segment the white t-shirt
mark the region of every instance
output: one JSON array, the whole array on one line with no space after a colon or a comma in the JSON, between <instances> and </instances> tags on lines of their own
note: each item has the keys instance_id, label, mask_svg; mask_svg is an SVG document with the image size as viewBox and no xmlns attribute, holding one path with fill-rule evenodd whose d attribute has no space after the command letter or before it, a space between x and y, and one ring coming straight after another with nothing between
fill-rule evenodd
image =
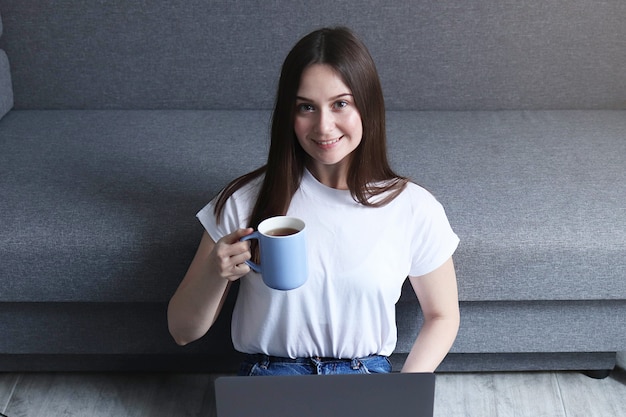
<instances>
[{"instance_id":1,"label":"white t-shirt","mask_svg":"<svg viewBox=\"0 0 626 417\"><path fill-rule=\"evenodd\" d=\"M232 335L234 346L240 352L265 354L284 357L330 357L351 359L376 354L389 356L393 351L397 340L395 307L407 276L421 276L439 268L453 253L460 241L449 225L443 208L430 193L413 183L409 183L404 191L387 205L376 208L363 206L354 200L349 191L330 188L320 183L306 169L300 187L293 197L287 215L301 218L306 223L309 270L308 280L303 286L287 292L268 288L257 273L251 272L242 278L232 320ZM245 228L262 181L261 177L235 192L226 205L219 226L214 215L214 199L196 215L214 241L239 228Z\"/></svg>"}]
</instances>

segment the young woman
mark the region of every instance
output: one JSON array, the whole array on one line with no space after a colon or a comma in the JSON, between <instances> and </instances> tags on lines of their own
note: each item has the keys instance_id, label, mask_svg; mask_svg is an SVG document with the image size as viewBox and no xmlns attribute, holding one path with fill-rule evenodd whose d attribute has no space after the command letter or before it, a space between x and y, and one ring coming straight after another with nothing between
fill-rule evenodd
<instances>
[{"instance_id":1,"label":"young woman","mask_svg":"<svg viewBox=\"0 0 626 417\"><path fill-rule=\"evenodd\" d=\"M393 172L387 161L384 100L377 71L367 48L346 28L321 29L302 38L289 53L283 65L272 119L271 142L267 164L231 182L219 195L197 214L206 231L185 277L170 302L168 310L169 329L176 342L183 345L202 337L216 320L232 282L241 281L232 321L232 335L235 348L248 356L239 373L244 375L390 372L388 358L396 346L395 306L407 275L417 295L424 315L424 323L401 371L406 372L433 372L451 348L460 324L456 279L452 258L459 241L450 226L441 205L427 191ZM309 257L309 278L303 286L290 291L276 291L265 286L259 276L244 263L257 255L258 248L238 239L249 234L266 218L285 214L301 218L307 225Z\"/></svg>"}]
</instances>

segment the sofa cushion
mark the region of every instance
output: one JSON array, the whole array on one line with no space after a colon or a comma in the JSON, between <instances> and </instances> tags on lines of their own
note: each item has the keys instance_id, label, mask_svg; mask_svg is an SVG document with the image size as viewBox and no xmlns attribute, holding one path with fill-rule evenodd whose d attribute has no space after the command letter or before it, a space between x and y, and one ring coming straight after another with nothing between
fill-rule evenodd
<instances>
[{"instance_id":1,"label":"sofa cushion","mask_svg":"<svg viewBox=\"0 0 626 417\"><path fill-rule=\"evenodd\" d=\"M12 111L0 123L0 254L0 276L7 278L0 293L0 301L167 302L187 269L203 230L193 215L232 178L264 163L270 113L265 111ZM626 172L624 168L626 111L541 111L537 112L389 112L388 121L390 158L396 169L432 191L445 206L452 225L462 240L455 258L462 301L625 299L626 253Z\"/></svg>"},{"instance_id":2,"label":"sofa cushion","mask_svg":"<svg viewBox=\"0 0 626 417\"><path fill-rule=\"evenodd\" d=\"M184 274L203 230L194 215L229 179L261 164L265 151L267 112L86 111L12 111L0 123L0 222L3 226L0 230L0 276L14 278L3 280L0 301L125 301L162 302L168 300Z\"/></svg>"},{"instance_id":3,"label":"sofa cushion","mask_svg":"<svg viewBox=\"0 0 626 417\"><path fill-rule=\"evenodd\" d=\"M390 150L395 165L434 192L445 206L452 225L462 240L455 256L461 299L467 301L504 300L573 300L626 299L626 258L626 216L624 205L626 198L625 142L626 111L554 111L514 112L398 112L389 115Z\"/></svg>"}]
</instances>

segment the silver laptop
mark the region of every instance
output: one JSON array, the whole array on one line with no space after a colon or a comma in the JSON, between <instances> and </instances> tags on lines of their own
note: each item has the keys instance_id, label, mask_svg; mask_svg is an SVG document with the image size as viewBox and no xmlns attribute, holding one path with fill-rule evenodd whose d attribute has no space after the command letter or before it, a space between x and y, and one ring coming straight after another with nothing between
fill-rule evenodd
<instances>
[{"instance_id":1,"label":"silver laptop","mask_svg":"<svg viewBox=\"0 0 626 417\"><path fill-rule=\"evenodd\" d=\"M392 373L388 374L336 375L278 376L229 376L216 379L215 385L217 417L383 417L387 416L402 417L432 417L434 404L435 375L428 373Z\"/></svg>"}]
</instances>

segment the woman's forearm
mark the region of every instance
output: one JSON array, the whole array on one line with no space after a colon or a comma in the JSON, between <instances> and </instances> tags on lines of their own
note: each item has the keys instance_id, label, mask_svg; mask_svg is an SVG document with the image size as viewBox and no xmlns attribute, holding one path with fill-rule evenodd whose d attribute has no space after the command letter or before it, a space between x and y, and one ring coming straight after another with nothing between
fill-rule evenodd
<instances>
[{"instance_id":1,"label":"woman's forearm","mask_svg":"<svg viewBox=\"0 0 626 417\"><path fill-rule=\"evenodd\" d=\"M459 318L458 317L441 318L437 318L426 320L405 362L401 372L434 372L446 356L453 344L457 334L459 326Z\"/></svg>"},{"instance_id":2,"label":"woman's forearm","mask_svg":"<svg viewBox=\"0 0 626 417\"><path fill-rule=\"evenodd\" d=\"M177 291L170 301L168 308L168 327L172 336L178 345L184 345L200 338L208 331L217 318L228 292L229 281L216 277L206 276L198 276L195 280Z\"/></svg>"},{"instance_id":3,"label":"woman's forearm","mask_svg":"<svg viewBox=\"0 0 626 417\"><path fill-rule=\"evenodd\" d=\"M248 242L239 242L240 238L252 232L252 229L239 229L214 243L206 232L204 234L194 258L183 280L171 300L168 307L168 325L170 333L178 344L184 345L200 338L208 331L218 317L232 282L249 272L249 267L244 263L250 256Z\"/></svg>"}]
</instances>

